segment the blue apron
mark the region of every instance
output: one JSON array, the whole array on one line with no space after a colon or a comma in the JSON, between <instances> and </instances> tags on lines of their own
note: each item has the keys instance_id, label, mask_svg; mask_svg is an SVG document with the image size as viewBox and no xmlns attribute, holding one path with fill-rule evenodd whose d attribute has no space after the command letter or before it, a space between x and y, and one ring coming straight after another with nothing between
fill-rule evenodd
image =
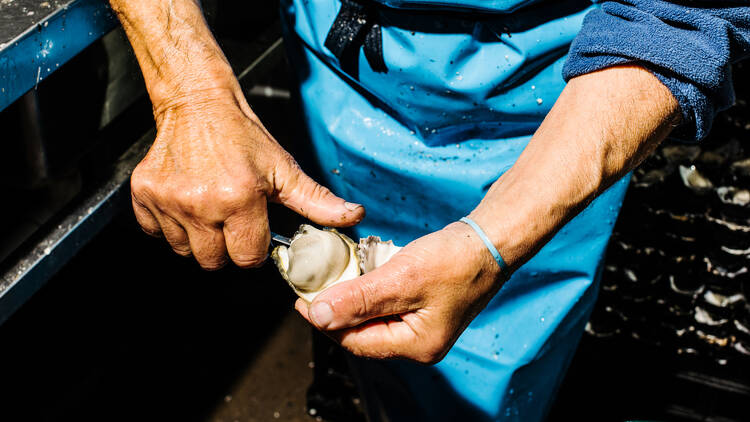
<instances>
[{"instance_id":1,"label":"blue apron","mask_svg":"<svg viewBox=\"0 0 750 422\"><path fill-rule=\"evenodd\" d=\"M368 38L371 46L356 49L353 66L326 46L326 39L340 11L341 0L283 0L282 9L290 60L298 75L305 120L326 184L338 195L366 206L367 216L354 230L354 236L378 235L401 245L442 227L471 212L494 181L513 164L565 85L560 73L569 47L592 3L571 1L538 2L529 8L523 0L463 0L464 10L443 10L437 6L460 3L435 0L409 1L383 0L389 7L372 6L366 14L371 28L350 38ZM467 329L444 359L434 366L355 359L355 366L371 421L431 420L543 420L575 350L596 297L602 258L627 186L627 178L614 185L561 230L532 260L518 270Z\"/></svg>"}]
</instances>

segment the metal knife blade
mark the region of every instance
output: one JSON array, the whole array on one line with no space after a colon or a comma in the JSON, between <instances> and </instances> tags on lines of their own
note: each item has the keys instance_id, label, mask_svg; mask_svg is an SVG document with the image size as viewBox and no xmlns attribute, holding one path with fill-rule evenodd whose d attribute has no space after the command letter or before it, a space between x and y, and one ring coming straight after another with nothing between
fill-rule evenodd
<instances>
[{"instance_id":1,"label":"metal knife blade","mask_svg":"<svg viewBox=\"0 0 750 422\"><path fill-rule=\"evenodd\" d=\"M271 232L272 239L272 243L285 245L286 246L290 246L291 242L291 239L287 237Z\"/></svg>"}]
</instances>

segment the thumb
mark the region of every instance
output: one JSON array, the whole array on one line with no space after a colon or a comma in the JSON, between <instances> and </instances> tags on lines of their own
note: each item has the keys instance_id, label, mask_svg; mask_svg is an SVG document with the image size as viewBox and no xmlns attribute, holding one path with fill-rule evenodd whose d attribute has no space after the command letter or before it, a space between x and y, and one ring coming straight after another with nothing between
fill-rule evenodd
<instances>
[{"instance_id":1,"label":"thumb","mask_svg":"<svg viewBox=\"0 0 750 422\"><path fill-rule=\"evenodd\" d=\"M277 188L276 201L280 203L318 224L335 227L348 227L358 223L365 217L365 210L362 205L348 202L332 193L329 189L319 184L303 172L297 163L290 157L284 164L278 167L274 177L274 183Z\"/></svg>"},{"instance_id":2,"label":"thumb","mask_svg":"<svg viewBox=\"0 0 750 422\"><path fill-rule=\"evenodd\" d=\"M397 260L392 260L380 267L360 277L332 286L317 296L310 306L308 312L308 319L321 330L337 330L356 326L371 319L394 315L399 315L421 308L422 296L408 287L418 284L413 282L411 273L400 265Z\"/></svg>"}]
</instances>

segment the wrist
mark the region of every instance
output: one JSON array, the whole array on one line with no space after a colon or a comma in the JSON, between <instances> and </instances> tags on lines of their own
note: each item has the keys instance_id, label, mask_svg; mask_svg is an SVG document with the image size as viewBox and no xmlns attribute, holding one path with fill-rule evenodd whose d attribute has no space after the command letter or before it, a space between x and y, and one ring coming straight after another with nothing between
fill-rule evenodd
<instances>
[{"instance_id":1,"label":"wrist","mask_svg":"<svg viewBox=\"0 0 750 422\"><path fill-rule=\"evenodd\" d=\"M195 104L201 104L207 102L237 102L244 98L237 80L227 64L225 70L219 65L206 66L205 68L187 72L173 76L168 74L152 79L150 83L147 77L147 85L155 115L163 114L168 109L180 108Z\"/></svg>"},{"instance_id":2,"label":"wrist","mask_svg":"<svg viewBox=\"0 0 750 422\"><path fill-rule=\"evenodd\" d=\"M232 94L226 98L237 97L241 90L230 65L213 36L204 19L199 0L174 0L167 2L143 0L109 0L128 36L142 71L148 92L155 110L168 109L176 99L187 98L193 100L208 92L215 98L222 91Z\"/></svg>"},{"instance_id":3,"label":"wrist","mask_svg":"<svg viewBox=\"0 0 750 422\"><path fill-rule=\"evenodd\" d=\"M465 223L459 221L450 224L443 229L444 230L451 233L451 238L461 243L460 250L465 253L463 261L472 268L476 268L479 272L487 275L492 279L498 282L502 282L507 279L509 272L507 268L502 269L495 260L492 254L478 234L472 227Z\"/></svg>"},{"instance_id":4,"label":"wrist","mask_svg":"<svg viewBox=\"0 0 750 422\"><path fill-rule=\"evenodd\" d=\"M152 97L152 102L154 118L158 127L166 115L170 113L187 114L196 113L203 114L218 112L223 115L229 115L228 110L240 111L248 117L254 117L248 105L240 88L223 87L194 88L187 90L180 90L172 91L158 99Z\"/></svg>"},{"instance_id":5,"label":"wrist","mask_svg":"<svg viewBox=\"0 0 750 422\"><path fill-rule=\"evenodd\" d=\"M517 174L515 169L511 169L494 183L483 200L468 216L472 220L483 229L486 235L502 257L507 266L506 273L511 274L530 258L549 237L554 230L566 217L573 205L569 197L559 201L553 190L546 192L539 192L539 183Z\"/></svg>"}]
</instances>

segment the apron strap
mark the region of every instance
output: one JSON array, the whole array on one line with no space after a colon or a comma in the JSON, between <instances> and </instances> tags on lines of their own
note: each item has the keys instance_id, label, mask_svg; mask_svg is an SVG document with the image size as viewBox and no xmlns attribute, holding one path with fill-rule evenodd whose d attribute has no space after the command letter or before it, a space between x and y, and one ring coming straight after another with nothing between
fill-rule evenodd
<instances>
[{"instance_id":1,"label":"apron strap","mask_svg":"<svg viewBox=\"0 0 750 422\"><path fill-rule=\"evenodd\" d=\"M342 70L357 79L358 75L358 68L359 50L362 46L366 58L371 67L375 72L384 73L388 70L384 60L382 46L382 31L378 21L377 11L372 6L360 3L354 0L342 0L341 7L328 33L324 44L339 60Z\"/></svg>"}]
</instances>

